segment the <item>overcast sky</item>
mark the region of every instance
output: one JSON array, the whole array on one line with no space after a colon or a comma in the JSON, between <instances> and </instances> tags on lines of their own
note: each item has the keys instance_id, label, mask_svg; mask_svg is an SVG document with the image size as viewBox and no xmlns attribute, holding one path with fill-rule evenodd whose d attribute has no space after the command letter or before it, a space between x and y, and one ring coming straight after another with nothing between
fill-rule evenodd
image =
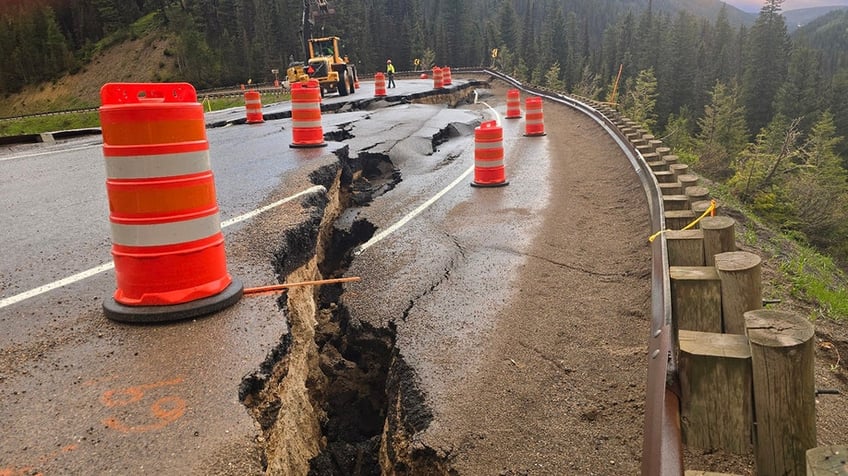
<instances>
[{"instance_id":1,"label":"overcast sky","mask_svg":"<svg viewBox=\"0 0 848 476\"><path fill-rule=\"evenodd\" d=\"M843 6L848 6L848 0L785 0L782 6L783 11L822 6L832 6L836 5ZM765 2L764 0L723 0L727 3L745 11L752 12L759 12Z\"/></svg>"}]
</instances>

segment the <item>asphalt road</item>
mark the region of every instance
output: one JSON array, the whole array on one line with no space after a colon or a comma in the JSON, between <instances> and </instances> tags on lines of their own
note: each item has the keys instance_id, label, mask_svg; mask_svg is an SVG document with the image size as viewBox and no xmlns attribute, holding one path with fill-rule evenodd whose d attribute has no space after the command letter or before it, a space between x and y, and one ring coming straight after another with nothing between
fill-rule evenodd
<instances>
[{"instance_id":1,"label":"asphalt road","mask_svg":"<svg viewBox=\"0 0 848 476\"><path fill-rule=\"evenodd\" d=\"M7 146L0 150L0 243L0 428L0 474L204 474L217 473L243 474L258 470L257 427L237 398L241 378L255 369L289 329L274 298L244 298L231 308L208 317L161 325L127 325L106 320L100 305L116 289L111 261L104 165L99 135L47 144ZM283 119L252 125L231 124L207 129L211 159L227 247L229 272L250 287L278 283L272 263L284 230L302 223L307 213L303 197L324 193L309 180L310 173L340 159L333 153L343 145L333 141L325 148L291 149L291 120ZM465 130L429 158L446 166L421 168L412 161L396 166L410 170L403 194L394 194L396 206L374 221L385 227L467 172L473 161L470 131L488 113L452 111L442 106L414 106L388 101L373 102L367 85L348 99L366 99L371 110L325 115L324 130L357 125L348 146L354 151L377 149L395 144L415 148L431 146L434 135L453 122ZM392 95L426 91L432 83L401 80ZM206 122L223 122L244 112L236 110L210 114ZM278 206L255 217L234 222L259 207L281 201ZM470 193L467 174L455 189L462 195ZM287 108L281 104L266 107L265 114ZM431 264L434 272L442 273L437 263Z\"/></svg>"}]
</instances>

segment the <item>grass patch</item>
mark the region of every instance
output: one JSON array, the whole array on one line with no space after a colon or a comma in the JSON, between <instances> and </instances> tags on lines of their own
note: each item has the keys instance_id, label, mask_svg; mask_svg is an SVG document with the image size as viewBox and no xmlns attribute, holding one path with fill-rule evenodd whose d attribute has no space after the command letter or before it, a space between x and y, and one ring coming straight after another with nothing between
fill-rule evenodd
<instances>
[{"instance_id":1,"label":"grass patch","mask_svg":"<svg viewBox=\"0 0 848 476\"><path fill-rule=\"evenodd\" d=\"M0 136L10 136L36 134L66 130L100 127L99 116L97 111L72 113L4 120L0 121ZM218 98L199 98L205 112L217 111L234 107L244 107L244 100L243 96L234 96ZM263 104L285 101L290 99L290 93L262 93Z\"/></svg>"},{"instance_id":2,"label":"grass patch","mask_svg":"<svg viewBox=\"0 0 848 476\"><path fill-rule=\"evenodd\" d=\"M848 281L845 275L834 263L832 259L806 247L800 247L799 252L780 265L780 269L792 285L791 290L794 296L809 301L817 303L827 317L842 320L848 319L848 290L845 285Z\"/></svg>"},{"instance_id":3,"label":"grass patch","mask_svg":"<svg viewBox=\"0 0 848 476\"><path fill-rule=\"evenodd\" d=\"M18 119L0 121L0 136L12 136L77 129L100 127L98 112L94 111L92 112L59 114L50 116L29 117Z\"/></svg>"}]
</instances>

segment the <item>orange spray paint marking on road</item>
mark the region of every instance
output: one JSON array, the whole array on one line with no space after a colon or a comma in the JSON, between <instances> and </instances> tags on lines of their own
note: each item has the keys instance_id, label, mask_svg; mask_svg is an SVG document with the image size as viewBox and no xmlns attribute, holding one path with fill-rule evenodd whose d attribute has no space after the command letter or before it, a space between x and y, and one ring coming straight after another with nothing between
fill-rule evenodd
<instances>
[{"instance_id":1,"label":"orange spray paint marking on road","mask_svg":"<svg viewBox=\"0 0 848 476\"><path fill-rule=\"evenodd\" d=\"M113 416L102 420L103 424L109 428L124 433L142 433L161 429L182 417L185 413L187 406L186 401L179 396L169 395L158 399L150 405L149 412L155 422L146 424L128 424ZM108 390L101 395L100 402L105 406L111 408L122 407L140 402L145 397L145 392L154 389L178 385L185 381L181 376L173 379L149 384L138 385L119 389Z\"/></svg>"}]
</instances>

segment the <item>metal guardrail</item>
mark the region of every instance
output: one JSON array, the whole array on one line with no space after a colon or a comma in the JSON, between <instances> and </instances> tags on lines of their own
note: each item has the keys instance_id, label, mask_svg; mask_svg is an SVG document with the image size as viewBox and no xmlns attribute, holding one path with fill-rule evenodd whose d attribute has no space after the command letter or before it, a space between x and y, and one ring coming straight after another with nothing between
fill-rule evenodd
<instances>
[{"instance_id":1,"label":"metal guardrail","mask_svg":"<svg viewBox=\"0 0 848 476\"><path fill-rule=\"evenodd\" d=\"M679 419L679 400L677 388L677 354L671 321L670 282L666 238L662 236L652 242L652 299L651 326L648 347L648 373L643 440L642 476L678 476L683 475L682 446ZM556 92L524 85L519 81L501 73L487 69L463 69L454 69L458 73L484 73L500 79L515 87L540 96L550 101L565 105L583 113L600 125L616 143L631 163L639 178L647 197L653 231L665 229L665 223L662 194L657 181L646 161L609 118L585 102Z\"/></svg>"}]
</instances>

